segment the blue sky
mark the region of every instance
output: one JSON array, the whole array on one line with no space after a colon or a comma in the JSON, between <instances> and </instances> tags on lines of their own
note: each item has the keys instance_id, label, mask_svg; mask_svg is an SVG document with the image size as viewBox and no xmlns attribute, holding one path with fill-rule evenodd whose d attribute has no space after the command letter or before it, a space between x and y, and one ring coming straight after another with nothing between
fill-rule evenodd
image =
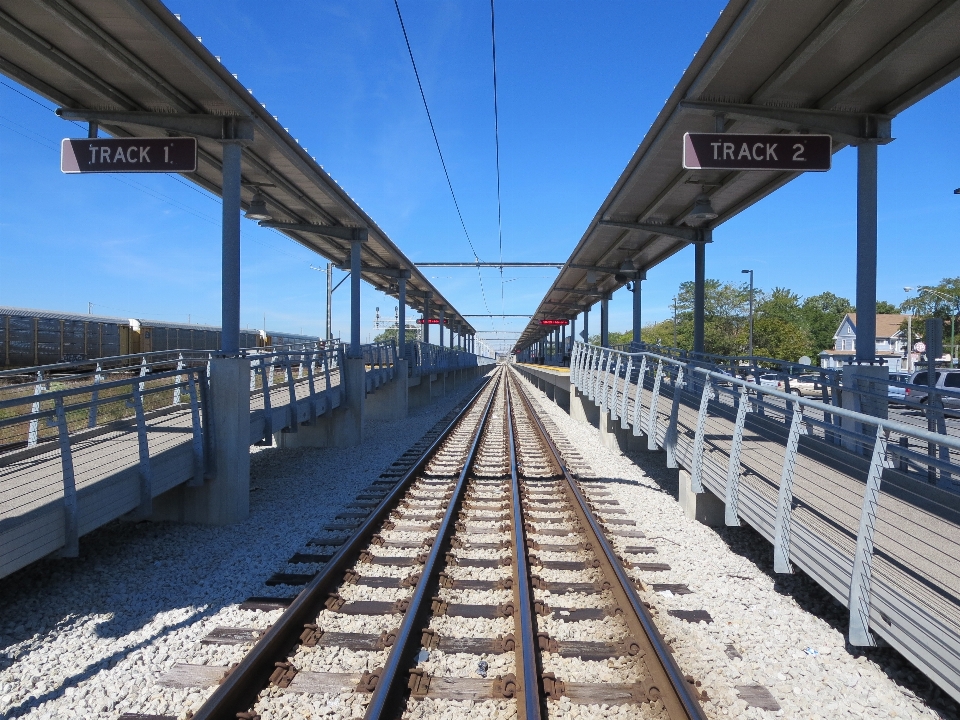
<instances>
[{"instance_id":1,"label":"blue sky","mask_svg":"<svg viewBox=\"0 0 960 720\"><path fill-rule=\"evenodd\" d=\"M564 261L645 134L724 5L721 1L584 3L501 0L496 4L504 261ZM299 140L414 261L473 259L440 166L392 1L263 4L245 0L171 3L186 24ZM162 175L64 176L59 171L59 138L84 136L84 129L56 118L50 105L4 77L0 92L0 187L5 207L0 222L0 304L80 312L146 318L219 324L219 200L180 178ZM400 6L469 236L482 260L499 258L489 8L487 2L405 2ZM878 296L896 303L906 297L902 288L960 274L957 259L960 160L960 86L953 83L894 120L894 142L880 149L879 254ZM853 299L855 250L855 150L837 153L831 172L802 177L716 230L707 255L707 277L740 282L742 268L753 267L758 287L786 286L805 296L828 290ZM310 268L325 261L276 233L242 221L242 319L245 326L321 333L324 320L324 277ZM483 272L483 292L475 270L430 269L427 274L462 313L532 313L553 278L552 270L520 270ZM678 283L692 278L693 254L689 248L651 271L644 286L644 323L666 318ZM374 307L391 316L396 302L364 287L363 336L372 334ZM630 295L622 290L612 301L611 330L629 328ZM523 319L474 319L477 329L506 331L522 329ZM348 331L347 293L340 289L334 303L334 330Z\"/></svg>"}]
</instances>

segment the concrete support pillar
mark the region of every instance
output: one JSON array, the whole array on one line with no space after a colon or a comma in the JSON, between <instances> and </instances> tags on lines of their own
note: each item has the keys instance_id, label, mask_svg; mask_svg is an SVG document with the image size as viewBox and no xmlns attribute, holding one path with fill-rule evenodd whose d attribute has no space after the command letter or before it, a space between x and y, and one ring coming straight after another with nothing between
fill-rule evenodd
<instances>
[{"instance_id":1,"label":"concrete support pillar","mask_svg":"<svg viewBox=\"0 0 960 720\"><path fill-rule=\"evenodd\" d=\"M876 283L877 261L877 145L872 142L864 142L857 146L858 155L857 194L857 239L856 292L857 317L856 334L856 362L869 363L876 359Z\"/></svg>"},{"instance_id":2,"label":"concrete support pillar","mask_svg":"<svg viewBox=\"0 0 960 720\"><path fill-rule=\"evenodd\" d=\"M154 499L152 519L215 525L226 525L243 521L249 516L250 466L249 446L250 442L250 359L235 357L214 357L210 363L210 405L212 457L210 461L213 473L199 487L181 485Z\"/></svg>"},{"instance_id":3,"label":"concrete support pillar","mask_svg":"<svg viewBox=\"0 0 960 720\"><path fill-rule=\"evenodd\" d=\"M240 203L242 146L239 142L223 142L222 183L222 290L221 351L225 356L233 357L239 355L240 327Z\"/></svg>"},{"instance_id":4,"label":"concrete support pillar","mask_svg":"<svg viewBox=\"0 0 960 720\"><path fill-rule=\"evenodd\" d=\"M705 243L699 242L694 243L695 252L694 327L693 352L704 353L705 285Z\"/></svg>"},{"instance_id":5,"label":"concrete support pillar","mask_svg":"<svg viewBox=\"0 0 960 720\"><path fill-rule=\"evenodd\" d=\"M341 381L345 394L342 404L337 408L321 416L311 425L300 425L296 433L275 432L274 438L278 447L286 448L307 447L353 447L362 444L365 403L365 366L362 358L347 358L341 371L343 375Z\"/></svg>"},{"instance_id":6,"label":"concrete support pillar","mask_svg":"<svg viewBox=\"0 0 960 720\"><path fill-rule=\"evenodd\" d=\"M725 505L722 500L707 490L702 493L694 493L691 488L691 475L687 470L679 469L679 502L686 517L712 527L724 526Z\"/></svg>"},{"instance_id":7,"label":"concrete support pillar","mask_svg":"<svg viewBox=\"0 0 960 720\"><path fill-rule=\"evenodd\" d=\"M609 296L606 296L601 299L601 321L600 343L602 347L609 347L609 313L608 309L609 301Z\"/></svg>"},{"instance_id":8,"label":"concrete support pillar","mask_svg":"<svg viewBox=\"0 0 960 720\"><path fill-rule=\"evenodd\" d=\"M397 363L393 380L382 385L374 392L365 397L365 420L397 420L406 418L408 413L407 361L401 358Z\"/></svg>"},{"instance_id":9,"label":"concrete support pillar","mask_svg":"<svg viewBox=\"0 0 960 720\"><path fill-rule=\"evenodd\" d=\"M600 411L598 406L590 400L588 396L582 393L577 389L571 386L569 412L571 417L586 424L590 424L599 428Z\"/></svg>"},{"instance_id":10,"label":"concrete support pillar","mask_svg":"<svg viewBox=\"0 0 960 720\"><path fill-rule=\"evenodd\" d=\"M623 429L619 420L612 421L609 412L600 416L599 425L601 444L611 450L618 450L623 453L645 451L647 444L646 436L634 436L631 429Z\"/></svg>"},{"instance_id":11,"label":"concrete support pillar","mask_svg":"<svg viewBox=\"0 0 960 720\"><path fill-rule=\"evenodd\" d=\"M874 365L846 365L841 368L841 381L843 389L841 393L841 406L846 409L885 419L888 415L888 389L889 369L886 364L876 364ZM852 432L867 432L862 428L857 428L854 421L841 417L841 427ZM843 446L854 452L860 452L861 448L851 439L844 435ZM860 388L858 393L854 388Z\"/></svg>"}]
</instances>

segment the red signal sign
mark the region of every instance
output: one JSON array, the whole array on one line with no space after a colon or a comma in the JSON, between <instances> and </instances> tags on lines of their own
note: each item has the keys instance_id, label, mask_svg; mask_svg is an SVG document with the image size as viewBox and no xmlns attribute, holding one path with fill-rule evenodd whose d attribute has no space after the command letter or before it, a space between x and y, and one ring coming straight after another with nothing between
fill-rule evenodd
<instances>
[{"instance_id":1,"label":"red signal sign","mask_svg":"<svg viewBox=\"0 0 960 720\"><path fill-rule=\"evenodd\" d=\"M570 323L569 319L543 319L539 321L540 325L557 326L568 326Z\"/></svg>"}]
</instances>

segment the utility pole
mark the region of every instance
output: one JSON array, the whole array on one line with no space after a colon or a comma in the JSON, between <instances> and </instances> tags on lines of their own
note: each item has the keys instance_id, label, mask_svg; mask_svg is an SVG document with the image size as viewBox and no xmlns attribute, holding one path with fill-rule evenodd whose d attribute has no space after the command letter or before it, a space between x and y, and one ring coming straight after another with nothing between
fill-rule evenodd
<instances>
[{"instance_id":1,"label":"utility pole","mask_svg":"<svg viewBox=\"0 0 960 720\"><path fill-rule=\"evenodd\" d=\"M676 295L673 299L673 347L676 348L678 347L677 329L677 300Z\"/></svg>"}]
</instances>

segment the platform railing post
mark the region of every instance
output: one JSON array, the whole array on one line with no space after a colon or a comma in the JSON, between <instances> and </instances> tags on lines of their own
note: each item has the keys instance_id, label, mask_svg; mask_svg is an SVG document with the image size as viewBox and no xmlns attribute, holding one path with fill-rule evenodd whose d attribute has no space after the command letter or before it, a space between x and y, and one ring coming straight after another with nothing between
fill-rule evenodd
<instances>
[{"instance_id":1,"label":"platform railing post","mask_svg":"<svg viewBox=\"0 0 960 720\"><path fill-rule=\"evenodd\" d=\"M79 553L78 539L79 535L79 527L75 479L71 448L65 411L63 397L58 395L55 399L55 423L57 427L60 453L63 491L64 525L64 546L60 553L64 557L77 557Z\"/></svg>"},{"instance_id":2,"label":"platform railing post","mask_svg":"<svg viewBox=\"0 0 960 720\"><path fill-rule=\"evenodd\" d=\"M657 408L660 394L660 390L663 374L663 362L661 358L658 362L656 371L651 399L650 411L648 419L647 433L648 437L648 450L658 450L656 436L658 424Z\"/></svg>"},{"instance_id":3,"label":"platform railing post","mask_svg":"<svg viewBox=\"0 0 960 720\"><path fill-rule=\"evenodd\" d=\"M738 511L739 497L739 485L742 474L740 460L746 416L750 409L750 402L746 387L740 386L739 399L736 421L732 439L727 471L725 491L725 526L740 526Z\"/></svg>"},{"instance_id":4,"label":"platform railing post","mask_svg":"<svg viewBox=\"0 0 960 720\"><path fill-rule=\"evenodd\" d=\"M788 574L793 572L790 562L791 539L792 491L796 455L803 422L799 404L794 402L793 414L784 455L783 465L779 488L777 508L775 522L774 553L774 572Z\"/></svg>"}]
</instances>

